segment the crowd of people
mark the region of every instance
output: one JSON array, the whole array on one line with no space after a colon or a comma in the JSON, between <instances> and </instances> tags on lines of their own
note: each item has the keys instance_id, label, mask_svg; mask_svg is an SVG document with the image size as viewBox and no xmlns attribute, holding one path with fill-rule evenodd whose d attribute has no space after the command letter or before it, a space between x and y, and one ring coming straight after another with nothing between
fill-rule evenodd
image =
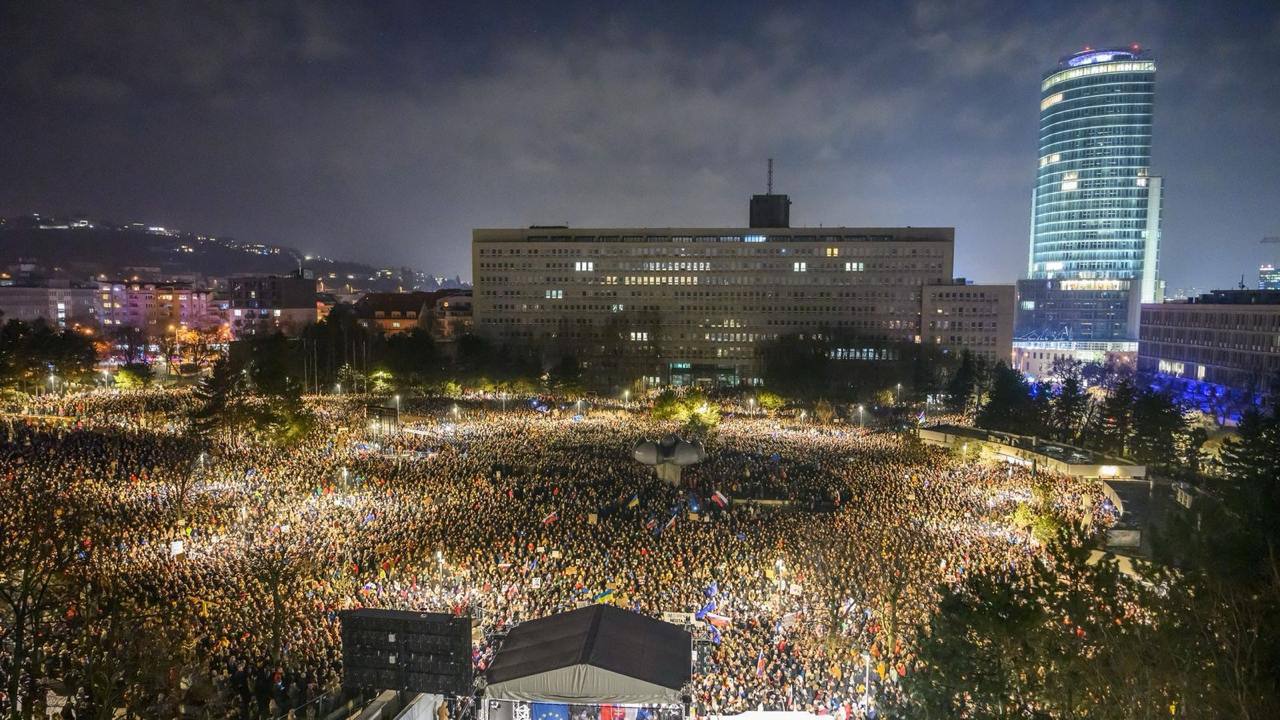
<instances>
[{"instance_id":1,"label":"crowd of people","mask_svg":"<svg viewBox=\"0 0 1280 720\"><path fill-rule=\"evenodd\" d=\"M313 714L320 698L341 684L340 611L364 607L432 610L472 615L477 628L473 659L478 674L491 662L504 632L520 622L600 601L645 614L687 613L703 652L690 691L698 714L727 715L749 710L797 710L859 718L897 689L904 674L928 672L913 656L913 637L937 601L938 587L974 573L1016 573L1045 549L1007 521L1015 505L1031 498L1033 482L1046 484L1063 515L1105 520L1105 505L1094 487L1070 479L966 461L892 433L847 426L836 429L760 416L727 418L705 440L708 460L685 469L679 488L668 484L631 457L634 444L672 432L636 410L605 409L581 415L511 402L509 409L433 403L405 407L398 427L370 423L358 398L313 399L308 403L320 420L302 442L286 448L233 436L193 437L184 424L190 393L97 393L11 409L0 432L0 472L9 487L29 488L37 477L61 504L76 505L93 516L92 539L82 540L75 572L94 593L110 587L139 607L164 609L163 621L138 626L138 633L181 633L193 643L196 666L182 671L205 680L233 715ZM68 675L85 662L84 647L51 633L42 637L49 676Z\"/></svg>"}]
</instances>

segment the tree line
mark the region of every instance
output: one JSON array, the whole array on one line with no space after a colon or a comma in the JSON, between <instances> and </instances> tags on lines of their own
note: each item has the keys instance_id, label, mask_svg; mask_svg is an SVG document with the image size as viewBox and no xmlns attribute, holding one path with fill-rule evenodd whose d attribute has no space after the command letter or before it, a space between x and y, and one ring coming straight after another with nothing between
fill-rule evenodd
<instances>
[{"instance_id":1,"label":"tree line","mask_svg":"<svg viewBox=\"0 0 1280 720\"><path fill-rule=\"evenodd\" d=\"M1200 494L1189 510L1173 512L1165 528L1155 531L1155 563L1138 563L1134 574L1122 572L1117 559L1095 554L1081 529L1060 521L1035 535L1053 550L1026 572L970 576L957 587L942 587L940 611L922 628L918 670L904 678L904 713L920 718L1280 718L1280 543L1280 475L1275 472L1280 455L1280 406L1246 413L1236 438L1228 441L1216 460L1202 469Z\"/></svg>"},{"instance_id":2,"label":"tree line","mask_svg":"<svg viewBox=\"0 0 1280 720\"><path fill-rule=\"evenodd\" d=\"M951 411L972 416L977 426L992 430L1040 437L1095 450L1112 456L1130 458L1174 475L1192 476L1202 471L1205 461L1202 449L1209 433L1194 422L1194 416L1169 393L1143 386L1131 371L1075 361L1060 361L1055 364L1052 381L1032 382L1003 362L988 367L966 352L948 382L947 403Z\"/></svg>"}]
</instances>

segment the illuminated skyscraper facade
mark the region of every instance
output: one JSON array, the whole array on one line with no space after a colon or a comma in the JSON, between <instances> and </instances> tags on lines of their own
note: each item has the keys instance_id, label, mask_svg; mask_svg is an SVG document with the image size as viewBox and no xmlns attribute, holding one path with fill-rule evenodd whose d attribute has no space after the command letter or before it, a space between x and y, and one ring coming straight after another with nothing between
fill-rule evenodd
<instances>
[{"instance_id":1,"label":"illuminated skyscraper facade","mask_svg":"<svg viewBox=\"0 0 1280 720\"><path fill-rule=\"evenodd\" d=\"M1280 290L1280 268L1273 264L1264 264L1259 267L1259 289L1266 290Z\"/></svg>"},{"instance_id":2,"label":"illuminated skyscraper facade","mask_svg":"<svg viewBox=\"0 0 1280 720\"><path fill-rule=\"evenodd\" d=\"M1141 302L1157 302L1163 294L1157 273L1161 226L1162 179L1149 173L1156 62L1136 46L1126 49L1085 50L1065 58L1042 79L1038 170L1033 195L1027 280L1019 282L1018 333L1020 337L1066 342L1136 341Z\"/></svg>"}]
</instances>

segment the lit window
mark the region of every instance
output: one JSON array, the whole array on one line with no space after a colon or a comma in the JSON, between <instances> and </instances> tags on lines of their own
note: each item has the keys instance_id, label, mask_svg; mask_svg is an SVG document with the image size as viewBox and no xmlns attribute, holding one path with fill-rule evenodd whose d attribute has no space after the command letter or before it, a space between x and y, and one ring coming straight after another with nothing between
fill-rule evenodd
<instances>
[{"instance_id":1,"label":"lit window","mask_svg":"<svg viewBox=\"0 0 1280 720\"><path fill-rule=\"evenodd\" d=\"M594 270L594 261L579 261L575 263L575 270L579 272L588 272Z\"/></svg>"},{"instance_id":2,"label":"lit window","mask_svg":"<svg viewBox=\"0 0 1280 720\"><path fill-rule=\"evenodd\" d=\"M844 270L848 272L860 272L864 270L864 264L861 262L844 262Z\"/></svg>"},{"instance_id":3,"label":"lit window","mask_svg":"<svg viewBox=\"0 0 1280 720\"><path fill-rule=\"evenodd\" d=\"M648 331L631 331L630 334L630 338L632 341L643 342L648 341Z\"/></svg>"},{"instance_id":4,"label":"lit window","mask_svg":"<svg viewBox=\"0 0 1280 720\"><path fill-rule=\"evenodd\" d=\"M1064 100L1064 97L1062 93L1057 93L1044 99L1043 99L1040 106L1042 111Z\"/></svg>"},{"instance_id":5,"label":"lit window","mask_svg":"<svg viewBox=\"0 0 1280 720\"><path fill-rule=\"evenodd\" d=\"M545 290L545 299L563 299L564 295L564 291L561 289L554 290Z\"/></svg>"},{"instance_id":6,"label":"lit window","mask_svg":"<svg viewBox=\"0 0 1280 720\"><path fill-rule=\"evenodd\" d=\"M807 262L794 262L793 265L793 272L807 272Z\"/></svg>"},{"instance_id":7,"label":"lit window","mask_svg":"<svg viewBox=\"0 0 1280 720\"><path fill-rule=\"evenodd\" d=\"M839 248L833 247L827 247L826 250L826 257L839 257Z\"/></svg>"}]
</instances>

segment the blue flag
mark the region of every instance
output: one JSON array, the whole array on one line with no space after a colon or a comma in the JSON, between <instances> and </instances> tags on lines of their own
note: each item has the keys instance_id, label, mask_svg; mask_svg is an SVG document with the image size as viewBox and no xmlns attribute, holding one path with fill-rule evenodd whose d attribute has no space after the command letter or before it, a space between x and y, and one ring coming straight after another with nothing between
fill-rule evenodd
<instances>
[{"instance_id":1,"label":"blue flag","mask_svg":"<svg viewBox=\"0 0 1280 720\"><path fill-rule=\"evenodd\" d=\"M708 613L714 612L717 608L717 603L714 599L710 600L695 613L695 619L699 620L703 620Z\"/></svg>"},{"instance_id":2,"label":"blue flag","mask_svg":"<svg viewBox=\"0 0 1280 720\"><path fill-rule=\"evenodd\" d=\"M534 702L532 706L531 720L569 720L569 706L566 704L550 703L538 703Z\"/></svg>"}]
</instances>

